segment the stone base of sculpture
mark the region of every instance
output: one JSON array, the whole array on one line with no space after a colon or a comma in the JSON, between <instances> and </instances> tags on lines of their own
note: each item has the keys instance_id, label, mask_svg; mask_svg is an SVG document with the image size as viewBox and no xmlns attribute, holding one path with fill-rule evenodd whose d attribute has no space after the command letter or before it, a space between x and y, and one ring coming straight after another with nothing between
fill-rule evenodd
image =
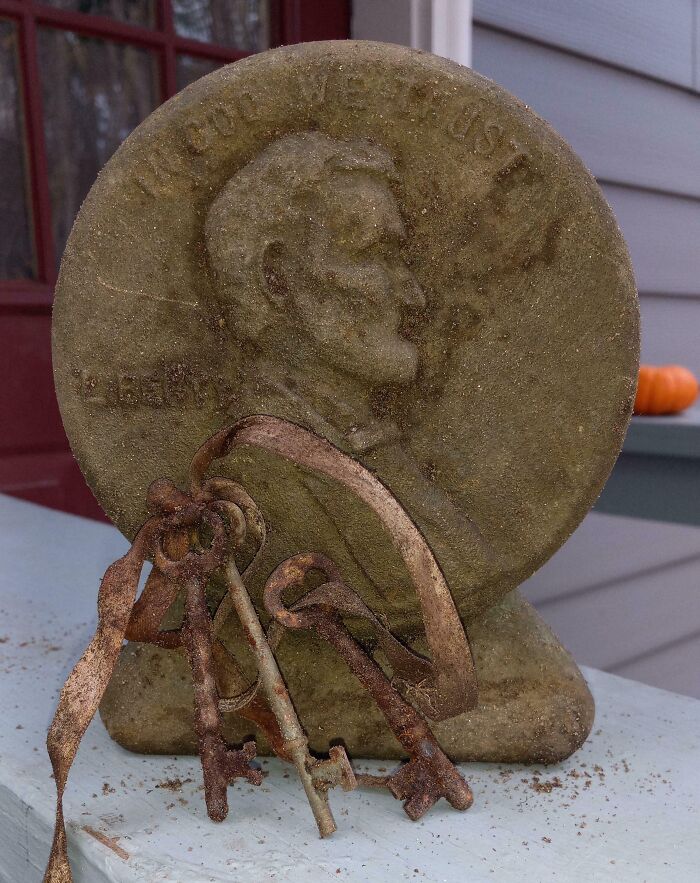
<instances>
[{"instance_id":1,"label":"stone base of sculpture","mask_svg":"<svg viewBox=\"0 0 700 883\"><path fill-rule=\"evenodd\" d=\"M594 716L594 702L579 668L532 606L516 591L467 626L479 682L479 703L475 709L432 726L444 750L455 761L554 763L568 757L582 745L591 730ZM287 632L276 654L294 703L313 751L325 753L340 737L352 757L399 758L404 754L375 704L330 646L310 633ZM181 651L171 651L133 642L125 646L100 710L106 729L120 745L134 752L171 754L196 753L192 685L186 657ZM231 713L224 715L226 739L236 745L254 734L260 754L271 753L264 736L251 722Z\"/></svg>"}]
</instances>

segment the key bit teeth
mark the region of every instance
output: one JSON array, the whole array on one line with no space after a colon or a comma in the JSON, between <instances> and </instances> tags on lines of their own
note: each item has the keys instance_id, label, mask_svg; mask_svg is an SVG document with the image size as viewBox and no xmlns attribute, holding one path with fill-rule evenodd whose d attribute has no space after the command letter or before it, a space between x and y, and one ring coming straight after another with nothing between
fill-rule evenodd
<instances>
[{"instance_id":1,"label":"key bit teeth","mask_svg":"<svg viewBox=\"0 0 700 883\"><path fill-rule=\"evenodd\" d=\"M413 795L404 802L403 807L405 814L413 821L418 821L439 800L441 795L434 789L429 788L416 791Z\"/></svg>"},{"instance_id":2,"label":"key bit teeth","mask_svg":"<svg viewBox=\"0 0 700 883\"><path fill-rule=\"evenodd\" d=\"M254 759L257 755L257 748L256 744L254 740L249 740L245 742L240 750L244 757L250 761Z\"/></svg>"},{"instance_id":3,"label":"key bit teeth","mask_svg":"<svg viewBox=\"0 0 700 883\"><path fill-rule=\"evenodd\" d=\"M454 809L465 810L472 806L473 798L471 789L458 771L445 756L434 755L430 760L422 757L414 757L385 779L384 784L396 799L404 801L404 810L407 816L414 821L419 819L439 800L444 797Z\"/></svg>"},{"instance_id":4,"label":"key bit teeth","mask_svg":"<svg viewBox=\"0 0 700 883\"><path fill-rule=\"evenodd\" d=\"M325 760L318 760L311 766L310 771L315 788L319 791L326 791L339 785L345 791L354 790L357 786L357 781L348 757L343 746L332 746L329 752L329 758Z\"/></svg>"},{"instance_id":5,"label":"key bit teeth","mask_svg":"<svg viewBox=\"0 0 700 883\"><path fill-rule=\"evenodd\" d=\"M468 784L463 779L457 786L448 789L444 795L447 800L453 808L462 811L469 809L473 803L473 794Z\"/></svg>"},{"instance_id":6,"label":"key bit teeth","mask_svg":"<svg viewBox=\"0 0 700 883\"><path fill-rule=\"evenodd\" d=\"M230 783L239 778L245 778L250 784L259 785L263 782L263 775L260 769L251 765L251 761L256 757L256 745L254 741L247 741L241 749L229 749L226 756L227 770Z\"/></svg>"}]
</instances>

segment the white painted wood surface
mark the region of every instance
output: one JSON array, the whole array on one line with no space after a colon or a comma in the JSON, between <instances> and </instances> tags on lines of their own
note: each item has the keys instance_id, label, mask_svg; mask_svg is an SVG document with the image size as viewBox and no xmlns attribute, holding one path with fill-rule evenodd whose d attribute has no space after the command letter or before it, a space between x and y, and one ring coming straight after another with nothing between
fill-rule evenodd
<instances>
[{"instance_id":1,"label":"white painted wood surface","mask_svg":"<svg viewBox=\"0 0 700 883\"><path fill-rule=\"evenodd\" d=\"M126 883L168 881L187 883L327 880L372 881L424 880L514 883L544 880L629 883L678 883L695 879L700 856L698 795L700 791L700 702L590 670L586 673L598 703L593 737L569 762L544 769L477 764L463 766L475 792L475 806L463 815L441 804L417 824L409 823L397 802L380 792L331 795L339 830L331 839L319 840L296 778L272 760L264 763L269 775L260 789L237 785L230 789L231 816L218 826L205 817L199 765L194 758L148 757L127 753L112 743L98 720L89 728L68 785L66 808L76 883ZM127 545L114 528L0 497L0 699L4 711L0 728L0 882L39 883L50 845L54 794L43 741L61 683L87 641L94 625L95 595L100 573ZM377 761L362 768L385 766Z\"/></svg>"}]
</instances>

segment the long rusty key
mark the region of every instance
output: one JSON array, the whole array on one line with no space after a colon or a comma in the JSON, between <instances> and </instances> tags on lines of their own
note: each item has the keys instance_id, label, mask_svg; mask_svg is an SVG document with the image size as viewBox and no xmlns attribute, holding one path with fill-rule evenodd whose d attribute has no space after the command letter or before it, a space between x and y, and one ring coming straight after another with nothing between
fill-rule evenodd
<instances>
[{"instance_id":1,"label":"long rusty key","mask_svg":"<svg viewBox=\"0 0 700 883\"><path fill-rule=\"evenodd\" d=\"M340 783L344 790L353 790L356 786L355 777L342 745L331 748L329 759L324 761L311 757L308 748L308 740L300 723L271 648L268 642L257 614L232 558L228 559L225 568L227 587L237 614L245 630L257 662L261 684L267 700L278 722L283 739L282 746L285 756L294 763L303 786L321 836L326 837L333 833L337 827L328 803L328 788Z\"/></svg>"},{"instance_id":2,"label":"long rusty key","mask_svg":"<svg viewBox=\"0 0 700 883\"><path fill-rule=\"evenodd\" d=\"M275 749L280 755L295 765L317 824L321 837L327 837L337 829L328 801L328 790L338 784L345 790L353 790L357 785L353 770L342 746L331 747L328 760L315 759L309 752L307 737L300 723L273 652L230 549L222 568L230 601L244 630L256 660L259 683L279 729L279 739ZM224 515L229 523L229 540L232 547L242 543L245 538L251 516L258 509L244 490L233 482L220 480L209 484L223 496L216 502L217 511Z\"/></svg>"},{"instance_id":3,"label":"long rusty key","mask_svg":"<svg viewBox=\"0 0 700 883\"><path fill-rule=\"evenodd\" d=\"M394 773L386 777L357 776L358 784L387 787L396 798L404 801L404 811L413 821L420 818L443 796L455 809L466 810L472 805L473 797L469 786L443 751L425 720L398 692L379 666L363 649L346 627L342 619L341 610L357 614L359 607L356 594L340 580L339 572L333 562L319 554L307 553L289 559L277 568L267 582L264 593L264 602L268 611L281 626L294 629L313 629L334 647L346 664L372 696L410 759ZM321 570L331 580L308 593L290 608L286 608L282 600L283 592L292 585L298 586L310 570Z\"/></svg>"},{"instance_id":4,"label":"long rusty key","mask_svg":"<svg viewBox=\"0 0 700 883\"><path fill-rule=\"evenodd\" d=\"M222 721L219 709L219 696L213 674L212 647L213 640L212 621L206 604L206 585L212 573L221 565L226 550L226 537L223 523L218 516L206 509L201 512L201 518L214 531L211 547L200 552L190 550L182 557L174 560L166 556L162 542L157 545L154 556L154 566L169 579L185 587L185 609L181 634L191 667L194 691L194 721L202 766L208 815L213 821L223 821L228 813L227 787L237 777L243 777L252 784L259 785L262 781L262 772L250 766L250 761L255 757L256 747L253 741L248 742L239 750L229 748L222 735Z\"/></svg>"}]
</instances>

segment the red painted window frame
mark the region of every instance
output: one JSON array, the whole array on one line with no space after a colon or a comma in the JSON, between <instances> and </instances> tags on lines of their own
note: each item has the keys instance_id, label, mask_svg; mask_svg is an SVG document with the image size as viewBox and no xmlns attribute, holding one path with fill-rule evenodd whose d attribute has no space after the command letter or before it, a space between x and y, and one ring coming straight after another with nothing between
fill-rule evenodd
<instances>
[{"instance_id":1,"label":"red painted window frame","mask_svg":"<svg viewBox=\"0 0 700 883\"><path fill-rule=\"evenodd\" d=\"M161 100L165 101L176 93L176 59L179 52L227 63L240 59L249 53L215 44L180 37L176 35L171 0L156 0L156 25L153 29L121 22L104 16L67 11L32 0L0 0L0 18L14 20L18 26L20 65L33 225L37 267L37 280L0 280L0 307L38 308L51 306L56 278L56 258L52 232L48 171L43 125L41 84L37 46L37 27L46 26L73 31L85 36L100 37L149 49L159 54L161 71ZM270 0L271 46L317 39L343 39L350 35L350 0Z\"/></svg>"},{"instance_id":2,"label":"red painted window frame","mask_svg":"<svg viewBox=\"0 0 700 883\"><path fill-rule=\"evenodd\" d=\"M227 63L238 59L249 53L180 37L175 31L171 0L155 0L157 20L153 29L121 22L107 17L61 10L36 0L0 0L0 18L15 21L18 29L19 67L27 157L27 167L37 271L35 280L0 280L0 322L7 338L0 340L0 357L4 370L10 372L10 383L0 384L0 492L94 518L105 518L83 480L63 434L54 394L50 366L49 326L56 275L56 257L52 231L49 174L44 135L42 97L37 40L38 27L52 27L147 48L159 56L162 101L176 93L176 61L178 52ZM350 27L350 0L270 0L271 46L305 41L348 38Z\"/></svg>"}]
</instances>

